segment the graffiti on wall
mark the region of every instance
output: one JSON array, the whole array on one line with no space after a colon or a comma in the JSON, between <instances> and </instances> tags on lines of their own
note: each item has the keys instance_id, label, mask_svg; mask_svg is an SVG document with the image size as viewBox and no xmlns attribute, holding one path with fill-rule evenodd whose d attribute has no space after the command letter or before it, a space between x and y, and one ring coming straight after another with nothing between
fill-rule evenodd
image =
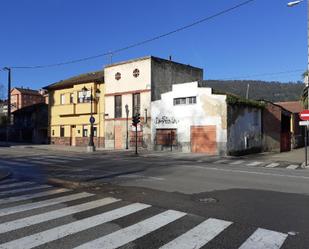
<instances>
[{"instance_id":1,"label":"graffiti on wall","mask_svg":"<svg viewBox=\"0 0 309 249\"><path fill-rule=\"evenodd\" d=\"M179 123L179 120L177 120L173 117L163 116L161 117L156 117L155 122L155 124L175 124Z\"/></svg>"}]
</instances>

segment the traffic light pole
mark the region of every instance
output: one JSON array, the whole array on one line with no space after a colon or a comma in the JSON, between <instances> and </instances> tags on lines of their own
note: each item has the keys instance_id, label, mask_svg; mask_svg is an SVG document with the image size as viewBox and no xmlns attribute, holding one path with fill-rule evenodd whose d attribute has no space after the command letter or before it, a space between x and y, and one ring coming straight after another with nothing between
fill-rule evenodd
<instances>
[{"instance_id":1,"label":"traffic light pole","mask_svg":"<svg viewBox=\"0 0 309 249\"><path fill-rule=\"evenodd\" d=\"M137 134L138 128L137 130L137 125L136 123L135 130L135 155L138 155L137 146L138 148L137 138L138 138Z\"/></svg>"}]
</instances>

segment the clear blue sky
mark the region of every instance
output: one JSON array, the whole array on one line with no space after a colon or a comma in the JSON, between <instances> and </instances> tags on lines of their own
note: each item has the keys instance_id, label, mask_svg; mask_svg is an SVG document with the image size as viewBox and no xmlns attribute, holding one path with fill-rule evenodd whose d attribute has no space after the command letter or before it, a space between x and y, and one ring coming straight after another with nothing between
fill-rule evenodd
<instances>
[{"instance_id":1,"label":"clear blue sky","mask_svg":"<svg viewBox=\"0 0 309 249\"><path fill-rule=\"evenodd\" d=\"M0 44L0 67L49 64L90 56L116 49L169 31L220 11L244 0L158 0L154 1L136 0L129 1L121 0L106 1L98 0L11 0L1 1L0 10L1 35ZM301 72L306 70L307 52L306 1L293 8L286 8L287 0L258 0L235 11L160 40L117 54L113 58L114 62L147 55L151 55L167 58L170 54L175 61L203 68L205 79L251 79L276 80L285 82L301 80ZM13 86L22 86L34 88L38 88L71 76L100 69L109 62L109 58L99 58L91 61L65 66L33 70L13 70ZM0 84L6 84L6 73L0 70ZM284 74L268 75L259 75L294 70L300 71Z\"/></svg>"}]
</instances>

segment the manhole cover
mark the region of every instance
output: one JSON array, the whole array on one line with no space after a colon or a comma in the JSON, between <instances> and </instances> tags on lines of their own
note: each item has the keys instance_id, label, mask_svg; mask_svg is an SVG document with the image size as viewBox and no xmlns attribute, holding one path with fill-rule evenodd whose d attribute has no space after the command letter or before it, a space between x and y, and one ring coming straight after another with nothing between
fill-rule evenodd
<instances>
[{"instance_id":1,"label":"manhole cover","mask_svg":"<svg viewBox=\"0 0 309 249\"><path fill-rule=\"evenodd\" d=\"M206 203L216 203L219 201L213 198L209 197L207 198L201 198L200 197L199 202Z\"/></svg>"}]
</instances>

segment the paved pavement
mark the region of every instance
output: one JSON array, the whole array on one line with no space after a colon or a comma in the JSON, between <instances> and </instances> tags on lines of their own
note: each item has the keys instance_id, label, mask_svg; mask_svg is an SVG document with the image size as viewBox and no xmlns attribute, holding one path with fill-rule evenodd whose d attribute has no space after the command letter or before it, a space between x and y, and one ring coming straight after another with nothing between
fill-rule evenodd
<instances>
[{"instance_id":1,"label":"paved pavement","mask_svg":"<svg viewBox=\"0 0 309 249\"><path fill-rule=\"evenodd\" d=\"M164 249L195 248L218 248L262 249L267 248L271 249L288 248L289 244L293 244L297 238L293 232L289 233L271 230L260 227L255 227L229 220L224 220L217 217L207 216L203 217L181 211L157 207L147 203L131 202L112 197L84 191L75 191L63 188L57 188L44 184L39 185L33 182L11 179L0 182L0 248L7 249L50 248L76 248L80 249L99 248L109 249L114 248L160 248Z\"/></svg>"}]
</instances>

